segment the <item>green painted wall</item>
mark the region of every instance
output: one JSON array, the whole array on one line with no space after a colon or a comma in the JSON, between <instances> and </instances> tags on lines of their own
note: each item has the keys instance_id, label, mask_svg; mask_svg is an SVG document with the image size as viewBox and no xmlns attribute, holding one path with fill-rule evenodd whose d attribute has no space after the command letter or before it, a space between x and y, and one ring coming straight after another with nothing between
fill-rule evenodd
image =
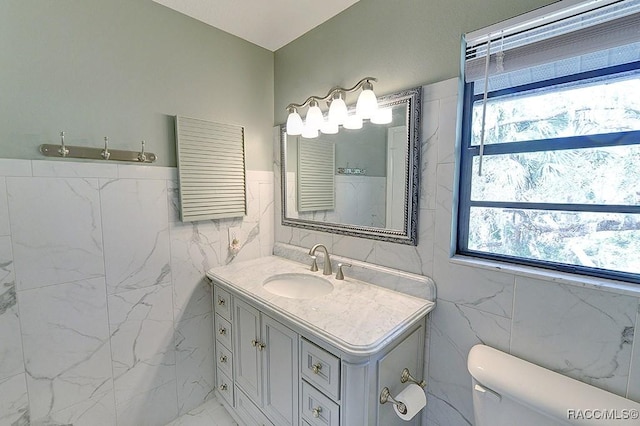
<instances>
[{"instance_id":1,"label":"green painted wall","mask_svg":"<svg viewBox=\"0 0 640 426\"><path fill-rule=\"evenodd\" d=\"M271 170L273 109L274 57L273 53L147 0L1 0L0 8L0 157L34 159L43 158L36 149L42 143L58 143L60 130L66 130L66 143L74 145L101 146L104 136L110 136L111 148L139 150L140 140L146 139L146 149L159 155L158 165L175 166L175 140L172 116L182 115L245 126L248 170Z\"/></svg>"},{"instance_id":2,"label":"green painted wall","mask_svg":"<svg viewBox=\"0 0 640 426\"><path fill-rule=\"evenodd\" d=\"M285 107L290 103L300 103L311 95L324 95L332 86L350 87L363 77L368 76L376 77L379 81L373 88L379 95L444 80L459 75L461 35L554 2L546 0L361 0L356 4L332 19L278 50L275 55L275 123L283 123L286 119ZM348 100L355 102L355 94Z\"/></svg>"},{"instance_id":3,"label":"green painted wall","mask_svg":"<svg viewBox=\"0 0 640 426\"><path fill-rule=\"evenodd\" d=\"M285 106L291 102L301 102L311 94L322 95L335 85L350 86L365 75L377 76L376 92L380 95L453 77L459 73L460 35L550 3L546 0L488 0L480 2L457 0L363 0L327 22L273 53L147 0L2 0L0 4L0 63L3 67L0 82L0 158L42 158L36 148L42 143L57 143L59 131L66 130L68 144L101 146L103 137L109 136L113 149L138 149L140 140L147 140L147 150L159 154L158 165L175 165L173 116L178 114L245 126L248 170L271 170L271 125L286 120Z\"/></svg>"}]
</instances>

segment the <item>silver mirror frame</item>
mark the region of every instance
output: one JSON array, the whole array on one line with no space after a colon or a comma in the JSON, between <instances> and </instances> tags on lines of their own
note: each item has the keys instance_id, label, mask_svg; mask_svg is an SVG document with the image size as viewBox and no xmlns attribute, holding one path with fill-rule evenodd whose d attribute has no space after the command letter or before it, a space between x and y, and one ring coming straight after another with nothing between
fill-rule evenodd
<instances>
[{"instance_id":1,"label":"silver mirror frame","mask_svg":"<svg viewBox=\"0 0 640 426\"><path fill-rule=\"evenodd\" d=\"M281 139L280 143L281 163L281 177L282 225L300 228L309 230L326 232L350 236L417 246L418 240L418 229L419 197L420 193L419 182L421 173L420 160L420 153L421 149L420 138L421 101L422 89L419 87L379 97L378 103L381 108L407 103L407 141L408 151L406 166L406 178L404 218L405 228L401 230L393 230L382 228L368 227L345 224L305 220L286 217L287 208L286 181L286 143L287 137L285 124L281 125Z\"/></svg>"}]
</instances>

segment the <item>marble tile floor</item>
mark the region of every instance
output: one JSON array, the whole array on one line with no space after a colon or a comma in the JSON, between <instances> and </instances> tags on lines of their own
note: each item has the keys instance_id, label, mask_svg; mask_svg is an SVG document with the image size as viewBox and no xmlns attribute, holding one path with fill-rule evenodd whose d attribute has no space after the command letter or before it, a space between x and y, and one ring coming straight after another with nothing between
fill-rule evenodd
<instances>
[{"instance_id":1,"label":"marble tile floor","mask_svg":"<svg viewBox=\"0 0 640 426\"><path fill-rule=\"evenodd\" d=\"M238 426L238 425L216 398L214 398L197 407L168 424L165 426Z\"/></svg>"}]
</instances>

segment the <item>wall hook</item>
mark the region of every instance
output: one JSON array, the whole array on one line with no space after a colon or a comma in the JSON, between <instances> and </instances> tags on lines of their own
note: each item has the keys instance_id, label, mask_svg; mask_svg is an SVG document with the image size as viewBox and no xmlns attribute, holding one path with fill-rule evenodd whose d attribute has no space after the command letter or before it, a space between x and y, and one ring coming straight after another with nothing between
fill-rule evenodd
<instances>
[{"instance_id":1,"label":"wall hook","mask_svg":"<svg viewBox=\"0 0 640 426\"><path fill-rule=\"evenodd\" d=\"M108 150L108 137L105 136L104 139L105 144L104 145L104 149L101 154L101 155L104 160L108 160L109 159L111 154L110 153Z\"/></svg>"},{"instance_id":2,"label":"wall hook","mask_svg":"<svg viewBox=\"0 0 640 426\"><path fill-rule=\"evenodd\" d=\"M39 148L40 153L47 157L66 158L74 158L123 161L142 163L154 163L157 159L157 155L151 152L147 152L145 148L146 142L142 140L142 151L109 149L108 144L108 137L104 137L104 148L95 147L71 146L65 144L65 131L60 131L60 144L42 144Z\"/></svg>"},{"instance_id":3,"label":"wall hook","mask_svg":"<svg viewBox=\"0 0 640 426\"><path fill-rule=\"evenodd\" d=\"M65 132L63 131L61 132L60 133L61 141L61 145L59 149L58 150L58 154L59 152L60 156L65 157L69 154L69 149L65 147L64 136L65 136Z\"/></svg>"},{"instance_id":4,"label":"wall hook","mask_svg":"<svg viewBox=\"0 0 640 426\"><path fill-rule=\"evenodd\" d=\"M390 391L388 387L384 387L382 390L379 398L380 404L384 404L390 402L397 406L398 410L401 414L407 414L407 408L405 404L395 399L391 396Z\"/></svg>"},{"instance_id":5,"label":"wall hook","mask_svg":"<svg viewBox=\"0 0 640 426\"><path fill-rule=\"evenodd\" d=\"M411 375L409 370L408 368L404 368L401 374L401 383L405 383L409 381L418 385L423 388L427 385L425 380L421 380L419 381Z\"/></svg>"},{"instance_id":6,"label":"wall hook","mask_svg":"<svg viewBox=\"0 0 640 426\"><path fill-rule=\"evenodd\" d=\"M147 157L145 153L145 142L146 141L142 140L141 145L141 151L138 155L138 161L141 162L145 162L147 159Z\"/></svg>"}]
</instances>

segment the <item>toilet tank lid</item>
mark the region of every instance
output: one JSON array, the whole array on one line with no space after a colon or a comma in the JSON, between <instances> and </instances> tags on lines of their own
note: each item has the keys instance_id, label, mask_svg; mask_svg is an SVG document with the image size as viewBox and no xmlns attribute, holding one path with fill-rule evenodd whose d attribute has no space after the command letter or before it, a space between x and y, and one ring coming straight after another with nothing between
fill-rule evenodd
<instances>
[{"instance_id":1,"label":"toilet tank lid","mask_svg":"<svg viewBox=\"0 0 640 426\"><path fill-rule=\"evenodd\" d=\"M640 403L636 402L554 372L485 345L475 345L469 353L467 365L469 372L477 382L504 396L508 397L532 408L557 418L567 419L567 413L569 409L582 410L607 409L612 410L640 410ZM590 422L594 425L599 423Z\"/></svg>"}]
</instances>

